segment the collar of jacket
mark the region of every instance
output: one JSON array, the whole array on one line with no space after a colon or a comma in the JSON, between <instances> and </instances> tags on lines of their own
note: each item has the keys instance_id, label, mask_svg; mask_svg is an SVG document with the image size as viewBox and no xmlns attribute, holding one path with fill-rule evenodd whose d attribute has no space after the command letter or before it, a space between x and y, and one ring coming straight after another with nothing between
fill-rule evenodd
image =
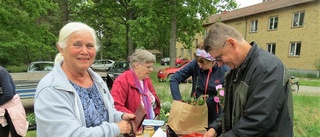
<instances>
[{"instance_id":1,"label":"collar of jacket","mask_svg":"<svg viewBox=\"0 0 320 137\"><path fill-rule=\"evenodd\" d=\"M66 90L67 91L74 92L73 87L70 83L69 81L66 75L62 69L61 67L61 63L57 63L59 64L56 64L50 73L53 75L52 84L52 86L58 89ZM98 83L100 84L104 83L104 82L100 75L96 73L90 68L86 71L88 71L94 83ZM69 83L67 85L66 87L66 83Z\"/></svg>"},{"instance_id":2,"label":"collar of jacket","mask_svg":"<svg viewBox=\"0 0 320 137\"><path fill-rule=\"evenodd\" d=\"M236 81L238 79L239 75L239 74L243 74L241 72L245 71L247 66L251 61L254 57L255 58L257 52L256 51L258 50L258 46L254 41L249 44L253 47L249 50L249 51L243 63L236 69L234 71L236 74L236 76L235 76L233 81Z\"/></svg>"},{"instance_id":3,"label":"collar of jacket","mask_svg":"<svg viewBox=\"0 0 320 137\"><path fill-rule=\"evenodd\" d=\"M131 70L126 70L128 71L123 72L123 74L120 74L126 77L127 81L129 86L134 88L138 89L137 85L136 85L134 80L134 76ZM146 78L144 79L147 83L147 86L149 86L148 81L150 81L150 78Z\"/></svg>"}]
</instances>

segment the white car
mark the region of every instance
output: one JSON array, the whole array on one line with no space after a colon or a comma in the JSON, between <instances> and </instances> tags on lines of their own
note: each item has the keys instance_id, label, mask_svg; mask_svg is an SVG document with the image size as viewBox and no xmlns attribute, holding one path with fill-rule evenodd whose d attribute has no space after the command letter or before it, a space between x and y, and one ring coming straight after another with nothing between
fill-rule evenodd
<instances>
[{"instance_id":1,"label":"white car","mask_svg":"<svg viewBox=\"0 0 320 137\"><path fill-rule=\"evenodd\" d=\"M110 69L113 65L115 62L115 61L108 59L101 59L103 60L98 60L94 62L91 66L92 69L97 70L102 70L106 71Z\"/></svg>"},{"instance_id":2,"label":"white car","mask_svg":"<svg viewBox=\"0 0 320 137\"><path fill-rule=\"evenodd\" d=\"M31 62L29 65L27 72L47 72L51 71L54 65L54 62L50 61L34 61L36 62Z\"/></svg>"}]
</instances>

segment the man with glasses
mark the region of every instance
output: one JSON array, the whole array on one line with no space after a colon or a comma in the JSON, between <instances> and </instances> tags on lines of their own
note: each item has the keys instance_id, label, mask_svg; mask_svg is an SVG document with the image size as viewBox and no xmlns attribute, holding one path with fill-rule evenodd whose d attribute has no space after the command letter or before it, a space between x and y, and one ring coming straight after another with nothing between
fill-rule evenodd
<instances>
[{"instance_id":1,"label":"man with glasses","mask_svg":"<svg viewBox=\"0 0 320 137\"><path fill-rule=\"evenodd\" d=\"M226 137L249 136L267 136L278 137L287 136L285 137L293 136L293 109L292 96L290 88L289 76L288 71L282 61L277 57L258 47L255 42L250 43L246 42L241 34L233 27L220 23L216 23L210 26L210 31L204 41L204 48L217 62L218 66L226 65L230 67L231 69L225 78L225 83L224 87L225 91L225 104L223 113L215 122L210 125L205 137L226 136Z\"/></svg>"},{"instance_id":2,"label":"man with glasses","mask_svg":"<svg viewBox=\"0 0 320 137\"><path fill-rule=\"evenodd\" d=\"M209 96L206 101L208 109L208 123L212 123L215 119L219 117L222 111L220 104L213 100L216 95L217 97L217 93L216 86L225 83L223 78L226 72L231 69L224 65L220 67L218 67L214 58L203 49L203 42L197 45L196 53L195 51L194 56L194 60L178 71L171 77L170 82L170 87L172 96L174 100L181 100L181 96L179 88L179 84L187 79L192 75L192 87L190 96L197 98L204 94Z\"/></svg>"}]
</instances>

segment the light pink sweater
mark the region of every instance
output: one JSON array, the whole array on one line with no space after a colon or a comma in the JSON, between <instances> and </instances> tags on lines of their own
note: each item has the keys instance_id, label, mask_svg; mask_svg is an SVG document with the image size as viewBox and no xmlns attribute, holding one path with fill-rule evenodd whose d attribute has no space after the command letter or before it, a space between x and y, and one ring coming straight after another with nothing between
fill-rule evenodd
<instances>
[{"instance_id":1,"label":"light pink sweater","mask_svg":"<svg viewBox=\"0 0 320 137\"><path fill-rule=\"evenodd\" d=\"M5 110L7 110L10 117L12 121L16 131L20 136L25 136L28 129L29 124L27 120L26 121L26 116L24 108L21 102L20 98L18 94L16 94L11 100L4 104L0 106L0 123L2 126L6 126L7 124L7 122L5 118L4 119Z\"/></svg>"}]
</instances>

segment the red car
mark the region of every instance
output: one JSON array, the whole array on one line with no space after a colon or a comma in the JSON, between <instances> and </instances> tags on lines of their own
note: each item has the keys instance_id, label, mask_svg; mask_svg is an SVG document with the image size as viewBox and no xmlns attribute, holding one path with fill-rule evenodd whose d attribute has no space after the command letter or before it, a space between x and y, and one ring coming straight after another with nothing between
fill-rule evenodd
<instances>
[{"instance_id":1,"label":"red car","mask_svg":"<svg viewBox=\"0 0 320 137\"><path fill-rule=\"evenodd\" d=\"M189 62L187 63L182 64L184 65L178 65L175 67L170 67L162 69L159 70L157 76L158 80L161 82L165 81L169 81L170 79L173 75L173 74L188 64Z\"/></svg>"},{"instance_id":2,"label":"red car","mask_svg":"<svg viewBox=\"0 0 320 137\"><path fill-rule=\"evenodd\" d=\"M175 63L176 66L179 66L186 63L189 63L189 59L185 58L176 58Z\"/></svg>"}]
</instances>

